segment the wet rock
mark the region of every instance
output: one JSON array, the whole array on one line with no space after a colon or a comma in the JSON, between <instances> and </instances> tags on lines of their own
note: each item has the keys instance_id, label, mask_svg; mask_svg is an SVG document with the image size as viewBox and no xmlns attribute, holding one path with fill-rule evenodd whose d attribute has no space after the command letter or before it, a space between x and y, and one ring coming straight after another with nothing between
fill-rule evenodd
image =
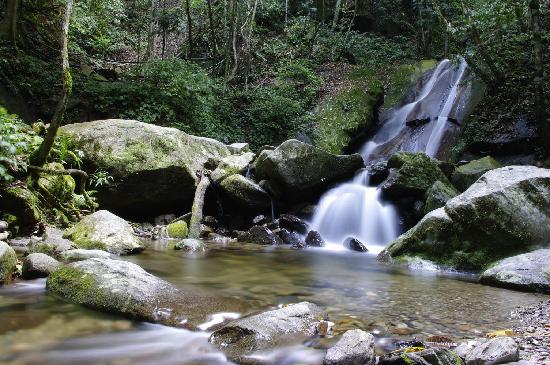
<instances>
[{"instance_id":1,"label":"wet rock","mask_svg":"<svg viewBox=\"0 0 550 365\"><path fill-rule=\"evenodd\" d=\"M243 237L245 242L246 241L263 245L273 245L282 244L281 239L270 230L266 227L262 226L253 226L247 233L246 237ZM241 239L238 240L241 241Z\"/></svg>"},{"instance_id":2,"label":"wet rock","mask_svg":"<svg viewBox=\"0 0 550 365\"><path fill-rule=\"evenodd\" d=\"M509 337L497 337L492 339L484 339L469 341L460 345L456 349L456 353L464 360L466 365L488 365L505 364L511 362L519 361L519 346L513 338Z\"/></svg>"},{"instance_id":3,"label":"wet rock","mask_svg":"<svg viewBox=\"0 0 550 365\"><path fill-rule=\"evenodd\" d=\"M300 341L316 335L319 320L326 316L325 312L314 304L307 302L296 303L284 307L235 320L212 334L209 341L222 350L231 358L235 359L254 351L291 344L295 344Z\"/></svg>"},{"instance_id":4,"label":"wet rock","mask_svg":"<svg viewBox=\"0 0 550 365\"><path fill-rule=\"evenodd\" d=\"M460 193L451 185L444 183L438 180L427 190L426 195L426 200L423 208L424 210L424 215L434 210L445 206L446 202L455 197Z\"/></svg>"},{"instance_id":5,"label":"wet rock","mask_svg":"<svg viewBox=\"0 0 550 365\"><path fill-rule=\"evenodd\" d=\"M479 179L482 175L491 170L496 169L501 167L501 164L490 156L488 156L481 159L472 161L456 168L456 169L452 176L452 181L459 190L464 191Z\"/></svg>"},{"instance_id":6,"label":"wet rock","mask_svg":"<svg viewBox=\"0 0 550 365\"><path fill-rule=\"evenodd\" d=\"M252 211L261 211L271 207L271 199L268 193L259 185L250 179L241 175L235 174L224 179L219 186L225 199L229 200L229 203L239 208L245 208Z\"/></svg>"},{"instance_id":7,"label":"wet rock","mask_svg":"<svg viewBox=\"0 0 550 365\"><path fill-rule=\"evenodd\" d=\"M329 349L324 360L324 365L362 365L370 363L374 358L374 339L373 335L361 330L358 329L345 332L341 339L334 346Z\"/></svg>"},{"instance_id":8,"label":"wet rock","mask_svg":"<svg viewBox=\"0 0 550 365\"><path fill-rule=\"evenodd\" d=\"M47 226L42 237L31 238L29 242L29 253L43 253L50 256L54 257L65 251L75 247L75 244L70 240L63 237L63 231L59 229L52 227Z\"/></svg>"},{"instance_id":9,"label":"wet rock","mask_svg":"<svg viewBox=\"0 0 550 365\"><path fill-rule=\"evenodd\" d=\"M164 226L169 224L175 221L177 217L176 216L175 214L165 214L163 215L162 215L155 217L154 221L156 226Z\"/></svg>"},{"instance_id":10,"label":"wet rock","mask_svg":"<svg viewBox=\"0 0 550 365\"><path fill-rule=\"evenodd\" d=\"M227 244L233 242L234 240L229 237L215 233L212 233L208 235L207 240L218 244Z\"/></svg>"},{"instance_id":11,"label":"wet rock","mask_svg":"<svg viewBox=\"0 0 550 365\"><path fill-rule=\"evenodd\" d=\"M374 163L369 164L366 168L368 175L369 183L373 185L379 185L388 177L390 170L387 165L387 161L379 161Z\"/></svg>"},{"instance_id":12,"label":"wet rock","mask_svg":"<svg viewBox=\"0 0 550 365\"><path fill-rule=\"evenodd\" d=\"M190 252L203 252L207 251L207 246L205 242L201 240L195 239L185 239L175 244L174 248L177 250L184 250Z\"/></svg>"},{"instance_id":13,"label":"wet rock","mask_svg":"<svg viewBox=\"0 0 550 365\"><path fill-rule=\"evenodd\" d=\"M53 258L45 254L41 253L33 253L23 258L22 273L22 277L27 280L46 277L51 273L60 267L61 264Z\"/></svg>"},{"instance_id":14,"label":"wet rock","mask_svg":"<svg viewBox=\"0 0 550 365\"><path fill-rule=\"evenodd\" d=\"M188 233L188 227L186 222L181 220L169 224L167 227L167 233L169 238L173 238L182 239L186 238Z\"/></svg>"},{"instance_id":15,"label":"wet rock","mask_svg":"<svg viewBox=\"0 0 550 365\"><path fill-rule=\"evenodd\" d=\"M423 198L427 190L431 188L436 181L440 181L446 184L451 184L443 172L439 167L437 161L429 157L423 153L399 152L391 157L388 161L388 167L392 169L390 175L382 185L382 189L385 196L393 200L401 199L407 197Z\"/></svg>"},{"instance_id":16,"label":"wet rock","mask_svg":"<svg viewBox=\"0 0 550 365\"><path fill-rule=\"evenodd\" d=\"M378 365L463 365L464 363L462 359L457 354L450 350L441 348L439 349L428 349L416 352L403 352L395 354L395 353L388 354L381 356L377 364Z\"/></svg>"},{"instance_id":17,"label":"wet rock","mask_svg":"<svg viewBox=\"0 0 550 365\"><path fill-rule=\"evenodd\" d=\"M303 200L321 193L332 183L351 177L364 163L362 157L357 154L347 156L343 155L339 156L328 153L320 149L297 140L288 140L272 151L263 150L256 162L256 176L261 180L269 180L271 184L276 184L280 190L283 199L288 201Z\"/></svg>"},{"instance_id":18,"label":"wet rock","mask_svg":"<svg viewBox=\"0 0 550 365\"><path fill-rule=\"evenodd\" d=\"M429 213L414 227L399 237L381 254L380 258L418 255L442 265L467 270L478 270L493 262L500 260L512 254L519 254L548 244L550 233L550 212L547 208L550 204L550 170L527 166L512 166L489 171L484 175L465 192L448 201L445 206Z\"/></svg>"},{"instance_id":19,"label":"wet rock","mask_svg":"<svg viewBox=\"0 0 550 365\"><path fill-rule=\"evenodd\" d=\"M291 232L284 228L280 230L278 234L284 244L290 245L293 247L297 248L301 248L305 247L305 243L302 238L299 234L295 232Z\"/></svg>"},{"instance_id":20,"label":"wet rock","mask_svg":"<svg viewBox=\"0 0 550 365\"><path fill-rule=\"evenodd\" d=\"M349 249L350 250L360 252L368 252L367 246L355 238L353 237L349 237L344 240L343 245L345 247Z\"/></svg>"},{"instance_id":21,"label":"wet rock","mask_svg":"<svg viewBox=\"0 0 550 365\"><path fill-rule=\"evenodd\" d=\"M208 160L218 160L231 154L223 143L211 139L192 136L177 129L158 126L133 120L125 120L111 119L66 125L60 128L60 134L66 135L70 143L69 147L84 151L84 162L91 170L100 169L108 172L115 179L109 186L98 191L97 196L100 206L113 212L130 214L147 209L150 214L157 210L178 209L193 198L195 190L196 171L201 170Z\"/></svg>"},{"instance_id":22,"label":"wet rock","mask_svg":"<svg viewBox=\"0 0 550 365\"><path fill-rule=\"evenodd\" d=\"M406 122L406 125L409 127L416 128L426 124L430 122L430 117L426 117L428 118L424 118L414 119Z\"/></svg>"},{"instance_id":23,"label":"wet rock","mask_svg":"<svg viewBox=\"0 0 550 365\"><path fill-rule=\"evenodd\" d=\"M81 221L65 231L64 237L73 241L79 248L90 249L101 249L117 255L132 254L143 250L143 246L135 235L133 230L129 223L123 219L105 210L101 210L83 218Z\"/></svg>"},{"instance_id":24,"label":"wet rock","mask_svg":"<svg viewBox=\"0 0 550 365\"><path fill-rule=\"evenodd\" d=\"M253 225L262 225L267 223L268 221L267 217L264 215L259 215L255 217L254 217L252 221Z\"/></svg>"},{"instance_id":25,"label":"wet rock","mask_svg":"<svg viewBox=\"0 0 550 365\"><path fill-rule=\"evenodd\" d=\"M16 269L17 257L15 252L13 248L6 243L0 240L0 285L11 280L13 274Z\"/></svg>"},{"instance_id":26,"label":"wet rock","mask_svg":"<svg viewBox=\"0 0 550 365\"><path fill-rule=\"evenodd\" d=\"M325 243L319 232L311 230L307 235L305 241L306 245L310 247L324 247Z\"/></svg>"},{"instance_id":27,"label":"wet rock","mask_svg":"<svg viewBox=\"0 0 550 365\"><path fill-rule=\"evenodd\" d=\"M279 218L279 224L280 228L284 228L290 231L294 231L302 234L306 234L309 228L308 224L301 219L293 215L289 214L281 214Z\"/></svg>"},{"instance_id":28,"label":"wet rock","mask_svg":"<svg viewBox=\"0 0 550 365\"><path fill-rule=\"evenodd\" d=\"M210 227L214 228L218 228L219 226L219 220L212 216L205 216L202 221L202 223Z\"/></svg>"},{"instance_id":29,"label":"wet rock","mask_svg":"<svg viewBox=\"0 0 550 365\"><path fill-rule=\"evenodd\" d=\"M92 258L96 258L103 259L112 257L108 252L101 250L72 249L62 252L59 256L62 261L71 262L84 260Z\"/></svg>"},{"instance_id":30,"label":"wet rock","mask_svg":"<svg viewBox=\"0 0 550 365\"><path fill-rule=\"evenodd\" d=\"M527 253L507 258L497 263L482 274L480 279L482 283L491 285L536 292L550 293L550 249L540 249Z\"/></svg>"},{"instance_id":31,"label":"wet rock","mask_svg":"<svg viewBox=\"0 0 550 365\"><path fill-rule=\"evenodd\" d=\"M180 290L173 285L148 273L137 265L126 261L118 260L93 258L63 266L51 273L47 280L47 288L48 292L74 303L112 314L116 314L138 320L160 323L167 325L179 327L194 328L201 323L208 321L209 315L213 313L224 312L241 312L244 308L241 302L231 299L213 297Z\"/></svg>"},{"instance_id":32,"label":"wet rock","mask_svg":"<svg viewBox=\"0 0 550 365\"><path fill-rule=\"evenodd\" d=\"M1 221L0 219L0 232L2 232L2 233L7 231L8 229L8 223L4 221Z\"/></svg>"}]
</instances>

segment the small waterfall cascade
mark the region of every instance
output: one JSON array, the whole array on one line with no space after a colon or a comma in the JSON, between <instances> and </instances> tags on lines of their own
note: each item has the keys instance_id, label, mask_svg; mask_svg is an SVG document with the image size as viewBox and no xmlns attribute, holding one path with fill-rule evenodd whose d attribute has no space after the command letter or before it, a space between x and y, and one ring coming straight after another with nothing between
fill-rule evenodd
<instances>
[{"instance_id":1,"label":"small waterfall cascade","mask_svg":"<svg viewBox=\"0 0 550 365\"><path fill-rule=\"evenodd\" d=\"M460 130L460 125L474 105L471 101L471 83L465 81L469 73L467 63L462 59L458 67L448 60L442 60L434 70L424 75L400 105L390 109L381 116L382 125L370 141L366 142L360 152L367 164L387 158L398 151L424 152L432 157L443 157ZM357 174L353 180L342 184L325 193L316 208L311 226L320 233L327 243L328 248L343 249L343 242L350 237L356 238L368 247L370 252L378 253L400 234L399 217L396 207L382 199L380 187L369 185L368 171L364 170Z\"/></svg>"}]
</instances>

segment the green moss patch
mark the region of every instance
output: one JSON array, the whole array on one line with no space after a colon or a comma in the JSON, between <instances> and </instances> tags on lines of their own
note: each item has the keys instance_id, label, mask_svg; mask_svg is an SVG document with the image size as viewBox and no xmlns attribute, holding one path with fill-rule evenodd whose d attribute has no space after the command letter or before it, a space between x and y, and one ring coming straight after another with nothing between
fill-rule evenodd
<instances>
[{"instance_id":1,"label":"green moss patch","mask_svg":"<svg viewBox=\"0 0 550 365\"><path fill-rule=\"evenodd\" d=\"M178 238L183 239L187 237L188 231L188 227L186 222L181 220L170 224L167 227L167 232L169 237L172 238Z\"/></svg>"}]
</instances>

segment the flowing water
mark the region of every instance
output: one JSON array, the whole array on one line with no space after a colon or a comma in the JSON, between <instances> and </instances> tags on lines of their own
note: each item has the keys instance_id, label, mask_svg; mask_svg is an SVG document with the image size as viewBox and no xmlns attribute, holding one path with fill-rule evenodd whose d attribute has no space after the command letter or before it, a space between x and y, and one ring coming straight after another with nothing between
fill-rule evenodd
<instances>
[{"instance_id":1,"label":"flowing water","mask_svg":"<svg viewBox=\"0 0 550 365\"><path fill-rule=\"evenodd\" d=\"M166 249L162 244L156 244L142 254L124 258L139 264L147 270L187 290L195 288L220 296L237 297L250 303L253 310L262 310L278 305L306 300L317 303L328 311L338 333L355 327L374 332L380 346L388 348L388 338L394 338L405 329L407 339L413 336L444 335L456 338L479 336L486 332L511 327L508 315L516 306L537 303L542 296L488 287L467 281L468 277L457 278L441 276L436 272L413 273L377 263L373 255L315 249L303 251L254 245L215 246L205 255L194 255ZM0 287L0 363L14 365L62 365L66 364L93 365L154 364L158 365L187 364L227 364L225 356L207 343L208 332L195 332L139 322L135 322L85 309L47 295L43 279ZM257 355L278 364L320 364L326 342L312 342L308 348L302 344Z\"/></svg>"},{"instance_id":2,"label":"flowing water","mask_svg":"<svg viewBox=\"0 0 550 365\"><path fill-rule=\"evenodd\" d=\"M397 151L423 152L432 157L441 157L445 155L473 103L472 83L467 81L469 73L467 64L463 59L457 67L450 60L443 60L430 72L424 75L402 103L383 114L381 126L372 139L365 144L360 151L366 163L387 158ZM344 249L342 243L351 236L364 243L371 252L379 252L399 235L399 219L396 207L382 200L380 188L369 186L368 171L361 171L352 181L340 185L326 193L321 199L316 209L312 222L312 228L318 231L332 249ZM425 120L412 128L406 122Z\"/></svg>"}]
</instances>

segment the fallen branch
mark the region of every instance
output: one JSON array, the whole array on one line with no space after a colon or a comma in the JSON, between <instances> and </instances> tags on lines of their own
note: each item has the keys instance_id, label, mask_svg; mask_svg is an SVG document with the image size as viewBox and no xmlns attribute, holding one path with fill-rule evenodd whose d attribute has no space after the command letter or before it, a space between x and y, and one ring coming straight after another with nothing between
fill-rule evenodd
<instances>
[{"instance_id":1,"label":"fallen branch","mask_svg":"<svg viewBox=\"0 0 550 365\"><path fill-rule=\"evenodd\" d=\"M196 239L200 239L201 229L201 225L203 214L203 210L205 194L207 190L211 183L209 170L205 170L203 171L197 172L199 179L195 193L191 214L189 234L189 238Z\"/></svg>"}]
</instances>

